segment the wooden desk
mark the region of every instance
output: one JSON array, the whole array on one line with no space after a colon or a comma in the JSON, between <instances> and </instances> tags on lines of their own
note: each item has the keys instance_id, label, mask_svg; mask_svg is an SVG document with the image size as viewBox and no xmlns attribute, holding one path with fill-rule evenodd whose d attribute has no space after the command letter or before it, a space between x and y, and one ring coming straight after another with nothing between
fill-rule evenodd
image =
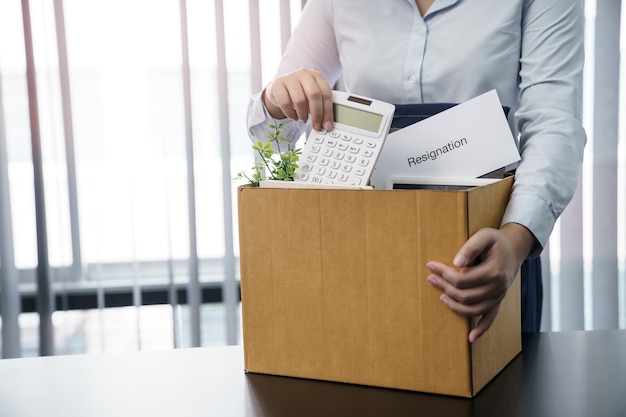
<instances>
[{"instance_id":1,"label":"wooden desk","mask_svg":"<svg viewBox=\"0 0 626 417\"><path fill-rule=\"evenodd\" d=\"M626 416L626 331L542 333L523 339L523 352L474 399L467 399L351 385L243 373L243 355L240 347L186 349L168 351L0 360L0 417L40 416L87 417L112 416L204 416L237 417L418 416L566 416L570 417L583 416Z\"/></svg>"}]
</instances>

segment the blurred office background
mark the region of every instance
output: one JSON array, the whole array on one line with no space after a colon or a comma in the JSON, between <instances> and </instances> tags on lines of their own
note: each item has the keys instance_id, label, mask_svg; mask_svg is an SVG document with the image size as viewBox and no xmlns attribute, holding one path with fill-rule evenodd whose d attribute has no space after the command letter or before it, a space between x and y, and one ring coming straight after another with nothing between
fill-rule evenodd
<instances>
[{"instance_id":1,"label":"blurred office background","mask_svg":"<svg viewBox=\"0 0 626 417\"><path fill-rule=\"evenodd\" d=\"M241 343L236 202L232 178L255 161L244 124L248 98L270 80L305 0L6 0L0 2L0 349L2 357L159 349ZM576 196L557 226L543 255L545 296L543 330L626 328L626 59L626 15L619 0L585 1L587 58L584 97L584 122L588 135L584 173Z\"/></svg>"}]
</instances>

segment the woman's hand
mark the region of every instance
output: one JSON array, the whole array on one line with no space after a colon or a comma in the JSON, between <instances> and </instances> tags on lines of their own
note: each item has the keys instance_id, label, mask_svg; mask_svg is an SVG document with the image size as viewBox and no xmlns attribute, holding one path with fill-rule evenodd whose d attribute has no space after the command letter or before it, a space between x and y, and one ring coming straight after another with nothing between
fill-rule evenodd
<instances>
[{"instance_id":1,"label":"woman's hand","mask_svg":"<svg viewBox=\"0 0 626 417\"><path fill-rule=\"evenodd\" d=\"M486 228L478 231L463 245L453 261L456 268L437 262L430 262L426 265L432 273L427 280L442 291L441 300L455 313L468 317L482 316L475 327L470 331L469 340L472 344L490 327L497 315L500 303L506 294L521 266L535 244L535 239L531 232L520 224L508 223L499 230Z\"/></svg>"},{"instance_id":2,"label":"woman's hand","mask_svg":"<svg viewBox=\"0 0 626 417\"><path fill-rule=\"evenodd\" d=\"M319 71L307 69L300 69L276 78L267 86L263 94L263 101L270 115L276 119L281 119L286 117L303 122L307 121L310 113L312 126L314 130L326 129L331 130L333 126L332 90L328 82L324 79Z\"/></svg>"}]
</instances>

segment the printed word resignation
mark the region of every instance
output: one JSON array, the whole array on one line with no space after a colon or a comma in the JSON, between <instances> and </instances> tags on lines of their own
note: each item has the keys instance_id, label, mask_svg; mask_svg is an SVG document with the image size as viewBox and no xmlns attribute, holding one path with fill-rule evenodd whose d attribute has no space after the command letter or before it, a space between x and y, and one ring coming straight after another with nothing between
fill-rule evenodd
<instances>
[{"instance_id":1,"label":"printed word resignation","mask_svg":"<svg viewBox=\"0 0 626 417\"><path fill-rule=\"evenodd\" d=\"M464 137L459 140L455 141L451 141L447 144L441 147L431 151L429 151L419 156L413 157L408 157L408 163L409 167L420 164L424 162L436 160L439 156L455 150L464 146L468 144L468 140Z\"/></svg>"}]
</instances>

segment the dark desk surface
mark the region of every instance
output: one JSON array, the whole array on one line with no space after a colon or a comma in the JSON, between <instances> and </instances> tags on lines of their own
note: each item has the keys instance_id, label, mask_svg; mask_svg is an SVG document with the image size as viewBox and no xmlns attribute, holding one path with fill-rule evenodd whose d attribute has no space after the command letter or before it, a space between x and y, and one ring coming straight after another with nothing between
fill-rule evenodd
<instances>
[{"instance_id":1,"label":"dark desk surface","mask_svg":"<svg viewBox=\"0 0 626 417\"><path fill-rule=\"evenodd\" d=\"M325 382L243 373L243 356L241 347L184 349L169 351L0 360L0 417L37 416L89 417L110 416L208 416L233 417L410 416L534 416L585 416L626 416L626 331L614 331L543 333L524 338L522 354L515 359L475 399L469 399Z\"/></svg>"}]
</instances>

